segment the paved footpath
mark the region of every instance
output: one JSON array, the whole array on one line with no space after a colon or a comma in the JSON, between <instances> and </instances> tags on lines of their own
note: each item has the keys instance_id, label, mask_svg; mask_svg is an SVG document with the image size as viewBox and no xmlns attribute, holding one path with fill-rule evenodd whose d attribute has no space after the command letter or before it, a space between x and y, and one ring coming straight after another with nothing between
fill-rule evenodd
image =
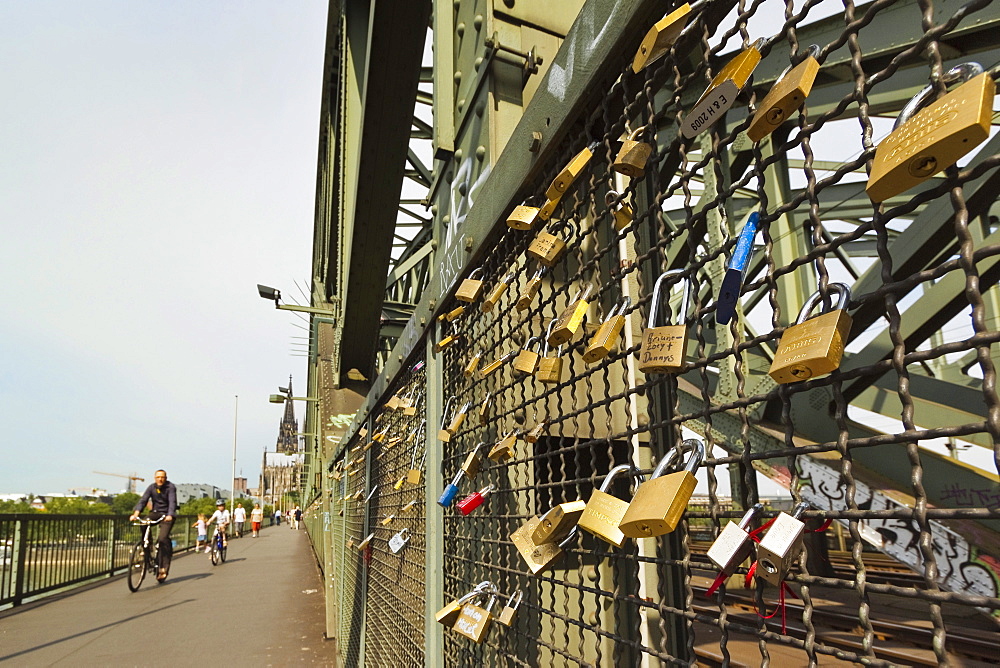
<instances>
[{"instance_id":1,"label":"paved footpath","mask_svg":"<svg viewBox=\"0 0 1000 668\"><path fill-rule=\"evenodd\" d=\"M246 537L229 541L228 562L213 567L208 554L181 554L174 559L169 579L161 586L149 575L138 592L131 593L123 576L0 613L0 666L200 666L222 661L224 665L255 666L317 665L334 667L334 643L324 640L324 604L319 573L305 530L293 531L283 525L264 529L258 538Z\"/></svg>"}]
</instances>

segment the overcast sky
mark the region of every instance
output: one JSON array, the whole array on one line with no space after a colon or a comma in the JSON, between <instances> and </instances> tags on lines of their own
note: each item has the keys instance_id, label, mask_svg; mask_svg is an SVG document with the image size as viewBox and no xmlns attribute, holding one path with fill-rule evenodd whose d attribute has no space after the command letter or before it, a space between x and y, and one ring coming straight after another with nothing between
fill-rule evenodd
<instances>
[{"instance_id":1,"label":"overcast sky","mask_svg":"<svg viewBox=\"0 0 1000 668\"><path fill-rule=\"evenodd\" d=\"M266 400L292 373L297 396L305 395L305 359L291 356L301 321L258 298L255 283L271 284L301 302L295 281L305 286L309 280L319 116L327 3L321 0L159 1L0 0L0 156L0 275L4 296L0 312L0 414L4 457L0 466L0 492L63 492L74 487L124 488L124 479L93 474L94 470L151 477L154 469L165 468L174 482L201 482L228 487L232 463L235 395L239 395L237 468L256 486L263 449L274 447L283 408Z\"/></svg>"}]
</instances>

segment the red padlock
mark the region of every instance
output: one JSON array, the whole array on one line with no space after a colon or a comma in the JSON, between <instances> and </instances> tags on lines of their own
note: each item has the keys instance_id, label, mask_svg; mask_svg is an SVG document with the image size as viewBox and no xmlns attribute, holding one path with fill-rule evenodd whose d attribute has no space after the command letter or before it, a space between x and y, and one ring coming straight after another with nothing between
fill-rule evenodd
<instances>
[{"instance_id":1,"label":"red padlock","mask_svg":"<svg viewBox=\"0 0 1000 668\"><path fill-rule=\"evenodd\" d=\"M484 500L496 487L491 483L479 491L471 494L457 503L456 507L460 510L463 515L468 515L482 504Z\"/></svg>"}]
</instances>

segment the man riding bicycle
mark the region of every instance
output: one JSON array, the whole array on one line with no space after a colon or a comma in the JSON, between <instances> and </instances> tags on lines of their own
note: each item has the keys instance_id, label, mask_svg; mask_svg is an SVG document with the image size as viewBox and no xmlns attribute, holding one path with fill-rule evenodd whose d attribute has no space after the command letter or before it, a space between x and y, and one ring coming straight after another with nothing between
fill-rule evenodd
<instances>
[{"instance_id":1,"label":"man riding bicycle","mask_svg":"<svg viewBox=\"0 0 1000 668\"><path fill-rule=\"evenodd\" d=\"M164 519L159 525L159 531L157 539L159 560L159 566L157 580L161 582L167 577L172 556L172 542L169 536L173 526L177 508L176 491L174 484L168 481L166 472L162 470L157 470L154 475L154 483L147 487L130 517L131 522L137 520L141 511L147 503L151 503L152 509L149 515L151 520Z\"/></svg>"},{"instance_id":2,"label":"man riding bicycle","mask_svg":"<svg viewBox=\"0 0 1000 668\"><path fill-rule=\"evenodd\" d=\"M225 501L221 499L217 499L217 509L209 519L205 526L211 525L214 521L217 527L217 531L221 533L223 537L223 546L227 548L226 528L230 522L230 515L229 510L225 508ZM212 544L215 544L213 539ZM206 552L210 551L208 548Z\"/></svg>"}]
</instances>

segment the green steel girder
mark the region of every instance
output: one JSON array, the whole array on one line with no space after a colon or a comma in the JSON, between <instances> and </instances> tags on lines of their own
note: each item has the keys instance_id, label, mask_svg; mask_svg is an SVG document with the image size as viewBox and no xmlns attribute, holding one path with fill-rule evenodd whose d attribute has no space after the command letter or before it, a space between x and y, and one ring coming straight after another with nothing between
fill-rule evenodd
<instances>
[{"instance_id":1,"label":"green steel girder","mask_svg":"<svg viewBox=\"0 0 1000 668\"><path fill-rule=\"evenodd\" d=\"M368 24L365 67L360 74L363 111L360 126L360 146L356 156L348 160L347 169L357 174L354 211L345 212L344 226L350 228L350 248L347 254L347 285L340 295L343 306L342 340L351 344L340 347L340 369L344 372L354 368L370 376L378 341L381 309L391 257L392 238L395 227L414 109L399 100L414 100L421 74L420 65L431 8L431 0L371 0ZM349 3L345 11L368 10L368 2Z\"/></svg>"}]
</instances>

